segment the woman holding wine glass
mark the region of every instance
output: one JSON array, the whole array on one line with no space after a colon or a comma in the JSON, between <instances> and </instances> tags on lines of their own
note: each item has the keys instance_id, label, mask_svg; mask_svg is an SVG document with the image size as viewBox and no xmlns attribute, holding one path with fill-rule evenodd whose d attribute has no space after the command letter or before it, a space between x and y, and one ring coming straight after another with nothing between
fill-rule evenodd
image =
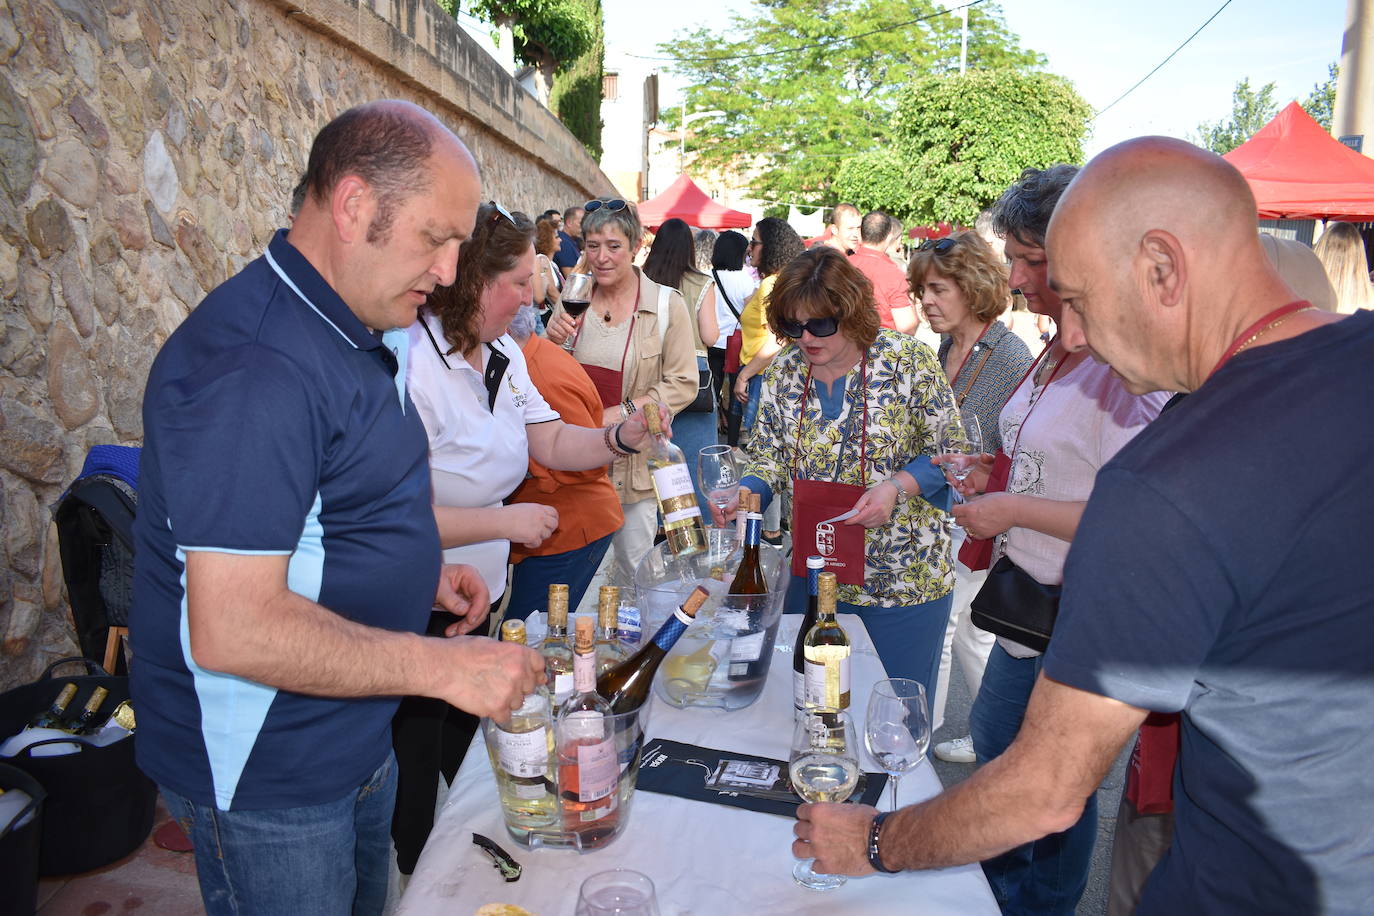
<instances>
[{"instance_id":1,"label":"woman holding wine glass","mask_svg":"<svg viewBox=\"0 0 1374 916\"><path fill-rule=\"evenodd\" d=\"M939 425L955 411L953 395L932 351L913 337L880 327L869 280L840 253L824 246L805 252L780 268L766 313L770 329L793 344L782 350L764 375L757 423L746 442L742 486L768 500L781 495L791 505L794 569L786 609L800 614L806 599L805 561L810 554L823 555L840 580L840 612L860 615L889 675L913 678L933 690L952 586L947 483L933 463Z\"/></svg>"},{"instance_id":2,"label":"woman holding wine glass","mask_svg":"<svg viewBox=\"0 0 1374 916\"><path fill-rule=\"evenodd\" d=\"M1008 309L1010 298L1006 266L976 231L967 230L936 241L926 240L911 257L907 273L909 286L932 329L943 336L938 352L961 413L974 416L983 440L979 452L996 453L1002 446L998 416L1006 400L1031 365L1031 355L1023 340L996 319ZM938 681L933 696L932 710L935 729L942 725L953 656L957 655L971 695L976 696L995 637L970 623L971 602L986 577L986 570L972 570L957 559L965 536L963 528L956 528L953 548L956 559L953 605L941 655ZM975 759L971 737L964 736L936 745L936 755L951 762L973 763Z\"/></svg>"},{"instance_id":3,"label":"woman holding wine glass","mask_svg":"<svg viewBox=\"0 0 1374 916\"><path fill-rule=\"evenodd\" d=\"M1042 600L1039 593L1062 582L1064 562L1098 469L1158 414L1168 394L1131 395L1107 364L1097 362L1086 350L1069 353L1055 337L1013 391L999 414L999 432L1009 472L1003 492L987 492L987 460L960 487L969 500L953 508L955 517L973 539L996 538L993 554L1016 566L990 575L1016 575L1028 602ZM1076 825L983 862L991 888L1004 911L1072 913L1086 884L1097 827L1096 795L1092 796ZM994 206L993 227L1005 240L1011 283L1021 289L1031 311L1060 321L1064 305L1049 284L1044 239L1056 203L1078 168L1058 164L1046 170L1028 169ZM970 716L973 746L979 764L1000 756L1015 738L1040 669L1043 649L999 634L988 660Z\"/></svg>"},{"instance_id":4,"label":"woman holding wine glass","mask_svg":"<svg viewBox=\"0 0 1374 916\"><path fill-rule=\"evenodd\" d=\"M634 205L618 198L587 201L582 223L585 263L595 282L587 311L576 320L567 313L569 294L565 287L562 304L555 309L547 331L549 339L561 345L576 336L572 352L596 385L603 404L603 421L608 424L624 421L650 400L664 404L673 415L690 405L697 395L698 378L693 321L679 292L652 281L633 265L644 233ZM645 455L641 452L618 458L611 466L611 477L621 501L626 521L613 540L616 580L629 582L640 559L652 545L656 527L657 505Z\"/></svg>"}]
</instances>

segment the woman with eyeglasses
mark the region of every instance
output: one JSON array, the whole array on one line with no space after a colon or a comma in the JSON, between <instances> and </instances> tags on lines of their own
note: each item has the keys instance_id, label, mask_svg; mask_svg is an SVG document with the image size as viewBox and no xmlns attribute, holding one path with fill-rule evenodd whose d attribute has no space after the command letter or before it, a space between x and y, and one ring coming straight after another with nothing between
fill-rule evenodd
<instances>
[{"instance_id":1,"label":"woman with eyeglasses","mask_svg":"<svg viewBox=\"0 0 1374 916\"><path fill-rule=\"evenodd\" d=\"M582 224L585 265L596 281L589 308L575 320L561 306L555 308L547 333L550 340L561 345L576 333L573 355L596 384L607 424L624 421L651 400L665 406L668 414L677 414L693 402L699 388L693 320L679 292L655 282L633 265L644 234L634 205L618 199L596 199L586 203ZM639 561L652 545L657 525L657 505L645 455L641 451L615 460L611 474L626 520L613 541L616 580L628 584Z\"/></svg>"},{"instance_id":2,"label":"woman with eyeglasses","mask_svg":"<svg viewBox=\"0 0 1374 916\"><path fill-rule=\"evenodd\" d=\"M942 473L932 465L940 423L955 412L953 393L931 349L912 337L880 327L870 281L837 250L820 245L786 263L776 275L766 315L771 331L790 341L765 373L757 422L744 447L747 455L742 485L769 501L780 495L791 505L794 575L787 599L788 612L802 612L805 602L804 562L809 555L824 555L840 581L840 611L861 616L889 676L913 678L933 692L953 581L947 507L949 492Z\"/></svg>"},{"instance_id":3,"label":"woman with eyeglasses","mask_svg":"<svg viewBox=\"0 0 1374 916\"><path fill-rule=\"evenodd\" d=\"M1027 345L996 318L1008 309L1010 297L1006 267L979 233L969 230L921 244L908 263L907 277L910 291L933 330L943 337L937 354L953 390L957 407L978 417L985 451L994 453L1002 446L998 418L1004 403L1032 363ZM943 718L952 659L956 654L971 694L976 697L994 636L970 623L970 604L986 577L986 570L974 571L956 560L953 606L942 649L937 688L932 700L932 726L938 730ZM971 737L966 736L937 744L936 755L949 762L973 763L975 759ZM955 529L955 556L963 542L963 531Z\"/></svg>"}]
</instances>

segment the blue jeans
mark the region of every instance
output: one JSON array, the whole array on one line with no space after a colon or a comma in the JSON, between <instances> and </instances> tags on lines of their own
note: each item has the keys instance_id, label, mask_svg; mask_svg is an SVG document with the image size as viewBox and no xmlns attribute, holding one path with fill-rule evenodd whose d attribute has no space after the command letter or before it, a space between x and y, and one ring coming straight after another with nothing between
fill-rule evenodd
<instances>
[{"instance_id":1,"label":"blue jeans","mask_svg":"<svg viewBox=\"0 0 1374 916\"><path fill-rule=\"evenodd\" d=\"M1088 800L1080 820L1068 830L1023 845L982 863L985 875L1004 914L1073 914L1087 882L1097 830L1097 804L1095 792ZM971 733L979 765L1000 756L1014 740L1021 725L1033 686L1042 666L1042 655L1024 659L1013 658L999 645L993 646L970 716Z\"/></svg>"},{"instance_id":2,"label":"blue jeans","mask_svg":"<svg viewBox=\"0 0 1374 916\"><path fill-rule=\"evenodd\" d=\"M168 808L194 844L197 872L205 909L209 916L305 916L309 914L371 916L384 912L391 858L390 828L396 788L396 767L389 749L386 760L364 784L337 801L307 807L223 812L213 806L197 804L163 787L161 791Z\"/></svg>"},{"instance_id":3,"label":"blue jeans","mask_svg":"<svg viewBox=\"0 0 1374 916\"><path fill-rule=\"evenodd\" d=\"M761 399L762 377L760 373L751 377L746 384L749 397L748 403L742 406L743 414L741 424L741 429L746 432L751 431L756 421ZM731 406L738 405L739 401L733 401Z\"/></svg>"},{"instance_id":4,"label":"blue jeans","mask_svg":"<svg viewBox=\"0 0 1374 916\"><path fill-rule=\"evenodd\" d=\"M569 609L574 612L581 601L615 535L608 534L582 547L556 554L527 557L514 566L510 591L505 611L505 618L524 620L534 611L546 609L549 584L563 583L569 586Z\"/></svg>"},{"instance_id":5,"label":"blue jeans","mask_svg":"<svg viewBox=\"0 0 1374 916\"><path fill-rule=\"evenodd\" d=\"M945 631L952 606L952 593L915 606L880 607L862 606L841 602L837 603L837 613L856 614L861 618L888 676L913 679L924 685L928 704L933 701ZM803 577L792 576L784 606L785 613L805 613L807 598L806 581ZM860 698L853 698L852 703L858 704Z\"/></svg>"}]
</instances>

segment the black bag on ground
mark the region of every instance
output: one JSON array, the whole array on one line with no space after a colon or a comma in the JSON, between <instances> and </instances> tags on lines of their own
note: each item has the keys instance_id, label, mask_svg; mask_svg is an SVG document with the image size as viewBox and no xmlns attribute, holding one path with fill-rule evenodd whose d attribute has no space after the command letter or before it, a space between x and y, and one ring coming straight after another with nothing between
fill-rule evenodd
<instances>
[{"instance_id":1,"label":"black bag on ground","mask_svg":"<svg viewBox=\"0 0 1374 916\"><path fill-rule=\"evenodd\" d=\"M1044 652L1048 647L1058 609L1061 586L1041 584L1004 555L992 566L984 583L972 601L970 618L974 625L996 635L1008 638L1036 651Z\"/></svg>"},{"instance_id":2,"label":"black bag on ground","mask_svg":"<svg viewBox=\"0 0 1374 916\"><path fill-rule=\"evenodd\" d=\"M39 743L2 762L24 771L39 782L47 794L39 859L39 875L63 875L90 871L127 856L143 842L152 830L157 797L157 786L136 767L134 750L136 733L102 748L77 742L79 752L55 756L32 756ZM110 693L101 709L102 718L130 696L128 678L108 676L98 664L79 657L55 661L35 683L0 694L0 738L20 732L35 714L50 706L67 682L79 687L68 709L81 709L96 687L105 687ZM91 675L79 677L52 677L55 667L71 662L84 662Z\"/></svg>"},{"instance_id":3,"label":"black bag on ground","mask_svg":"<svg viewBox=\"0 0 1374 916\"><path fill-rule=\"evenodd\" d=\"M80 475L52 508L58 530L61 561L79 644L84 656L97 662L104 659L109 626L126 627L132 598L134 542L133 525L136 512L139 448L105 445L92 447ZM126 674L121 653L112 673Z\"/></svg>"},{"instance_id":4,"label":"black bag on ground","mask_svg":"<svg viewBox=\"0 0 1374 916\"><path fill-rule=\"evenodd\" d=\"M37 906L38 864L45 792L36 779L18 768L0 764L0 788L6 791L17 790L29 795L31 800L22 812L6 825L0 825L0 916L32 916ZM30 813L33 818L26 823L20 824Z\"/></svg>"}]
</instances>

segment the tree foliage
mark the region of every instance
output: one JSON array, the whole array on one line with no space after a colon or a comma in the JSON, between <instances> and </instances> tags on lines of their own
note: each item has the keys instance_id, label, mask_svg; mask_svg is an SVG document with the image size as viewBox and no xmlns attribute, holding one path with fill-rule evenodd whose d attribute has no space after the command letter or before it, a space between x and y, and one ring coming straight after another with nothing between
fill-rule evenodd
<instances>
[{"instance_id":1,"label":"tree foliage","mask_svg":"<svg viewBox=\"0 0 1374 916\"><path fill-rule=\"evenodd\" d=\"M593 158L599 160L602 152L600 107L602 99L604 52L604 30L601 0L579 0L593 25L594 37L591 46L554 77L549 103L550 108L589 151Z\"/></svg>"},{"instance_id":2,"label":"tree foliage","mask_svg":"<svg viewBox=\"0 0 1374 916\"><path fill-rule=\"evenodd\" d=\"M964 75L931 74L914 80L903 92L892 125L891 147L845 161L835 184L841 198L852 199L863 208L881 208L901 218L926 223L948 221L968 225L1012 183L1025 167L1044 167L1059 162L1080 162L1091 108L1064 78L1046 73L1002 69L970 71Z\"/></svg>"},{"instance_id":3,"label":"tree foliage","mask_svg":"<svg viewBox=\"0 0 1374 916\"><path fill-rule=\"evenodd\" d=\"M834 182L843 160L887 145L890 124L904 89L914 77L958 71L961 19L930 0L757 0L754 16L736 16L724 35L702 29L679 34L674 41L660 45L660 51L676 58L671 68L685 80L688 109L721 111L723 115L696 122L688 147L703 165L724 170L758 170L752 189L758 197L806 203L835 203ZM970 8L968 67L1028 71L1045 65L1044 56L1022 48L995 5Z\"/></svg>"},{"instance_id":4,"label":"tree foliage","mask_svg":"<svg viewBox=\"0 0 1374 916\"><path fill-rule=\"evenodd\" d=\"M1270 82L1256 90L1252 89L1248 77L1236 84L1232 98L1232 111L1229 119L1212 122L1203 122L1198 125L1198 134L1189 140L1220 155L1224 155L1242 144L1277 115L1278 105L1274 99L1275 83Z\"/></svg>"},{"instance_id":5,"label":"tree foliage","mask_svg":"<svg viewBox=\"0 0 1374 916\"><path fill-rule=\"evenodd\" d=\"M1339 64L1332 62L1328 69L1328 79L1323 83L1315 84L1312 91L1302 105L1305 111L1327 131L1331 132L1333 117L1337 82L1339 73Z\"/></svg>"}]
</instances>

